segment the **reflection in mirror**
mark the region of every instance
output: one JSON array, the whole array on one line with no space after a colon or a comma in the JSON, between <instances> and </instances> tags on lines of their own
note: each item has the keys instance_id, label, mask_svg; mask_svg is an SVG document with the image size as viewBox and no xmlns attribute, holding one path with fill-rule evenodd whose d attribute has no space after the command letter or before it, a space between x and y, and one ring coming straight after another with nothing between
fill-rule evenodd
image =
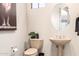
<instances>
[{"instance_id":1,"label":"reflection in mirror","mask_svg":"<svg viewBox=\"0 0 79 59\"><path fill-rule=\"evenodd\" d=\"M69 23L69 11L67 6L60 8L60 14L59 12L60 18L60 26L61 28L59 29L63 30L64 30L64 29Z\"/></svg>"}]
</instances>

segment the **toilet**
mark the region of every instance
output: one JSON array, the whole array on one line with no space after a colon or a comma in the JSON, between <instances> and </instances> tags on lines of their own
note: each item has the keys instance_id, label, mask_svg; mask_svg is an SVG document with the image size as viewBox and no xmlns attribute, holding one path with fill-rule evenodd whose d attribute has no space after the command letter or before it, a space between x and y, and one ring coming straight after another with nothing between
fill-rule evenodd
<instances>
[{"instance_id":1,"label":"toilet","mask_svg":"<svg viewBox=\"0 0 79 59\"><path fill-rule=\"evenodd\" d=\"M37 56L39 52L39 51L43 46L43 40L41 39L31 39L29 40L30 42L30 48L25 51L24 50L24 55L27 56Z\"/></svg>"}]
</instances>

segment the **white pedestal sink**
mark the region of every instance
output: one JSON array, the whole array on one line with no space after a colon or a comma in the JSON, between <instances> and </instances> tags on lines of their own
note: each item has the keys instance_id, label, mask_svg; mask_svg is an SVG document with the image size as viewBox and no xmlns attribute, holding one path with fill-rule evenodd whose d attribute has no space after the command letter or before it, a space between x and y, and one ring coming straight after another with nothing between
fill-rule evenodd
<instances>
[{"instance_id":1,"label":"white pedestal sink","mask_svg":"<svg viewBox=\"0 0 79 59\"><path fill-rule=\"evenodd\" d=\"M63 55L64 51L63 53L65 44L69 43L71 40L69 37L62 36L64 37L58 36L54 36L56 37L52 37L51 36L50 41L56 45L57 49L57 55L59 56L63 56Z\"/></svg>"}]
</instances>

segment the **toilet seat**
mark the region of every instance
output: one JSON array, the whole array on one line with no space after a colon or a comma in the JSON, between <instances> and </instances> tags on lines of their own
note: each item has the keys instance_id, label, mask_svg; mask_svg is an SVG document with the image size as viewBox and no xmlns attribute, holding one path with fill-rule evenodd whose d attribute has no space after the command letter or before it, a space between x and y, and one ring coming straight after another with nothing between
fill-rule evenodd
<instances>
[{"instance_id":1,"label":"toilet seat","mask_svg":"<svg viewBox=\"0 0 79 59\"><path fill-rule=\"evenodd\" d=\"M24 55L29 56L33 56L37 55L38 51L38 50L34 48L31 48L27 49L24 53Z\"/></svg>"}]
</instances>

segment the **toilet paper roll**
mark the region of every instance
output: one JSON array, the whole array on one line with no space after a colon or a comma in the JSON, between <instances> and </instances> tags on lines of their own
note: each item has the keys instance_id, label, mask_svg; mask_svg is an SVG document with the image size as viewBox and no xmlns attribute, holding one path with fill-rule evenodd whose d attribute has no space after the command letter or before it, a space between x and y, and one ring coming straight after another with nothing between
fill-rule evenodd
<instances>
[{"instance_id":1,"label":"toilet paper roll","mask_svg":"<svg viewBox=\"0 0 79 59\"><path fill-rule=\"evenodd\" d=\"M18 48L13 48L13 52L17 52L18 50Z\"/></svg>"}]
</instances>

